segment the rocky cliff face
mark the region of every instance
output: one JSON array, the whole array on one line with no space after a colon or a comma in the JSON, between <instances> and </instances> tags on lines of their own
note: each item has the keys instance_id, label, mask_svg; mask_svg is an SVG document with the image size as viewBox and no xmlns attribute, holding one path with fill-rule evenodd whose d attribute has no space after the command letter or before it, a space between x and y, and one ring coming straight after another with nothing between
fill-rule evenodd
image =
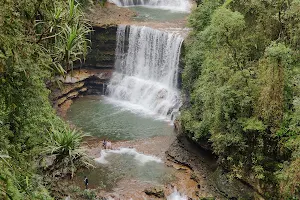
<instances>
[{"instance_id":1,"label":"rocky cliff face","mask_svg":"<svg viewBox=\"0 0 300 200\"><path fill-rule=\"evenodd\" d=\"M89 37L91 41L91 49L90 49L85 62L75 64L74 71L66 76L66 78L59 78L62 83L63 84L59 87L55 85L50 86L51 91L50 99L53 103L53 107L57 110L60 115L64 117L66 111L72 103L72 101L80 96L87 95L104 95L106 90L106 86L110 79L114 68L115 55L117 26L105 27L100 27L94 26L93 29L94 30Z\"/></svg>"},{"instance_id":2,"label":"rocky cliff face","mask_svg":"<svg viewBox=\"0 0 300 200\"><path fill-rule=\"evenodd\" d=\"M85 62L81 64L83 65L78 64L74 67L76 68L80 68L79 67L87 69L112 69L114 66L115 56L116 42L116 38L117 26L107 27L108 28L93 26L93 31L90 36L91 42L91 49L90 49Z\"/></svg>"}]
</instances>

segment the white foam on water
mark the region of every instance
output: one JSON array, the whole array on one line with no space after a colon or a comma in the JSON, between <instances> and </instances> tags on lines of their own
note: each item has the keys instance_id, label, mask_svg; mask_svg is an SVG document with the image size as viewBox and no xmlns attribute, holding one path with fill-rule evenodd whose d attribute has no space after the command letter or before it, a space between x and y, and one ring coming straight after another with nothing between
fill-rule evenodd
<instances>
[{"instance_id":1,"label":"white foam on water","mask_svg":"<svg viewBox=\"0 0 300 200\"><path fill-rule=\"evenodd\" d=\"M103 150L101 150L100 154L101 156L99 158L93 159L97 162L103 164L108 164L109 163L105 158L109 155L107 151Z\"/></svg>"},{"instance_id":2,"label":"white foam on water","mask_svg":"<svg viewBox=\"0 0 300 200\"><path fill-rule=\"evenodd\" d=\"M110 196L109 197L105 197L109 200L120 200L122 198L118 197L117 198L117 199L114 198ZM131 198L129 199L127 200L135 200ZM144 200L148 200L147 199L143 197ZM127 199L123 199L121 200L125 200Z\"/></svg>"},{"instance_id":3,"label":"white foam on water","mask_svg":"<svg viewBox=\"0 0 300 200\"><path fill-rule=\"evenodd\" d=\"M159 158L154 156L148 155L143 154L136 151L136 149L132 148L121 148L117 150L101 150L101 155L100 157L95 159L96 162L103 164L108 164L109 162L105 159L109 156L113 154L125 154L132 155L136 161L137 161L141 164L145 164L149 162L153 162L162 163L162 160Z\"/></svg>"},{"instance_id":4,"label":"white foam on water","mask_svg":"<svg viewBox=\"0 0 300 200\"><path fill-rule=\"evenodd\" d=\"M146 27L118 25L115 69L108 87L108 95L112 100L116 100L120 106L121 103L126 107L135 108L134 110L139 110L151 115L154 114L169 120L173 120L179 112L179 107L181 106L180 93L177 88L178 80L178 73L180 52L183 39L179 34L169 33L153 29Z\"/></svg>"},{"instance_id":5,"label":"white foam on water","mask_svg":"<svg viewBox=\"0 0 300 200\"><path fill-rule=\"evenodd\" d=\"M181 12L190 12L191 6L189 0L110 0L108 1L115 4L118 6L123 7L142 6L152 8L156 8L174 11Z\"/></svg>"},{"instance_id":6,"label":"white foam on water","mask_svg":"<svg viewBox=\"0 0 300 200\"><path fill-rule=\"evenodd\" d=\"M129 111L142 117L150 117L156 119L154 120L165 121L170 122L170 124L172 124L171 121L167 118L165 116L159 115L153 111L146 108L140 105L124 101L115 99L108 97L104 97L104 102L107 103L111 104L120 109L120 112Z\"/></svg>"},{"instance_id":7,"label":"white foam on water","mask_svg":"<svg viewBox=\"0 0 300 200\"><path fill-rule=\"evenodd\" d=\"M188 197L183 194L179 193L176 188L175 188L173 193L169 196L168 195L167 200L188 200Z\"/></svg>"}]
</instances>

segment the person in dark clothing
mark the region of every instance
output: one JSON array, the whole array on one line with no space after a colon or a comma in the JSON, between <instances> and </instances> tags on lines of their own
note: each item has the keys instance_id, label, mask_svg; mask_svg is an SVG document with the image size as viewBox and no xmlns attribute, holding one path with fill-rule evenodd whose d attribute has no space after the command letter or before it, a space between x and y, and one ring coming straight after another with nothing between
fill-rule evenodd
<instances>
[{"instance_id":1,"label":"person in dark clothing","mask_svg":"<svg viewBox=\"0 0 300 200\"><path fill-rule=\"evenodd\" d=\"M105 150L106 148L107 142L104 138L102 145Z\"/></svg>"},{"instance_id":2,"label":"person in dark clothing","mask_svg":"<svg viewBox=\"0 0 300 200\"><path fill-rule=\"evenodd\" d=\"M84 181L86 189L88 189L88 179L85 175Z\"/></svg>"}]
</instances>

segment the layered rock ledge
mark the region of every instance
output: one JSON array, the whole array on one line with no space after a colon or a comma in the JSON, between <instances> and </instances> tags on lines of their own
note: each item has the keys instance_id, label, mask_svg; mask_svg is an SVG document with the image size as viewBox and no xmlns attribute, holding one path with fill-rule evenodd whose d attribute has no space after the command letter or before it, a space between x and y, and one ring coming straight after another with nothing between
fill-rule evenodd
<instances>
[{"instance_id":1,"label":"layered rock ledge","mask_svg":"<svg viewBox=\"0 0 300 200\"><path fill-rule=\"evenodd\" d=\"M69 72L65 77L58 77L56 82L59 82L59 84L52 83L49 87L51 91L50 98L52 102L53 106L57 111L60 116L65 117L66 112L72 103L75 98L86 95L105 95L107 85L112 75L114 69L117 25L112 25L110 26L101 27L99 26L94 26L93 31L90 36L91 43L91 47L86 58L86 61L82 63L75 63L74 70Z\"/></svg>"}]
</instances>

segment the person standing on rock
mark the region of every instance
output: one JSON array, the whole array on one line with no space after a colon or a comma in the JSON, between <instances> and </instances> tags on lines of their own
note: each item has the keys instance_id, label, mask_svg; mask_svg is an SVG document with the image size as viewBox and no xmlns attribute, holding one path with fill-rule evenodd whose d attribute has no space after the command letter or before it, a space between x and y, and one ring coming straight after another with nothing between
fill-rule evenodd
<instances>
[{"instance_id":1,"label":"person standing on rock","mask_svg":"<svg viewBox=\"0 0 300 200\"><path fill-rule=\"evenodd\" d=\"M85 175L84 181L86 189L88 189L88 179Z\"/></svg>"},{"instance_id":2,"label":"person standing on rock","mask_svg":"<svg viewBox=\"0 0 300 200\"><path fill-rule=\"evenodd\" d=\"M106 148L107 142L104 138L102 145L105 150Z\"/></svg>"}]
</instances>

